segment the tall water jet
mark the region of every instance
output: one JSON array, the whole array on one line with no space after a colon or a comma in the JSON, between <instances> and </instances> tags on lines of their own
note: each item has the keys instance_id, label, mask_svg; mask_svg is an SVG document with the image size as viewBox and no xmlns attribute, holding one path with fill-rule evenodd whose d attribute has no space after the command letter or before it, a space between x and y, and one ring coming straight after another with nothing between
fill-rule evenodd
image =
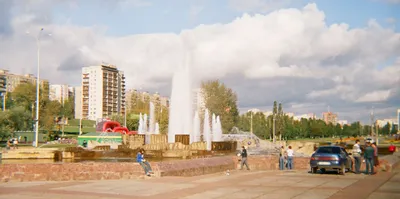
<instances>
[{"instance_id":1,"label":"tall water jet","mask_svg":"<svg viewBox=\"0 0 400 199\"><path fill-rule=\"evenodd\" d=\"M175 141L175 135L180 134L189 134L192 130L192 117L193 119L192 110L193 109L192 102L193 104L192 98L191 81L188 63L184 63L184 67L175 72L173 78L171 96L169 118L168 142L173 144ZM187 62L190 56L185 56Z\"/></svg>"},{"instance_id":2,"label":"tall water jet","mask_svg":"<svg viewBox=\"0 0 400 199\"><path fill-rule=\"evenodd\" d=\"M205 110L204 121L203 134L204 140L206 143L206 148L207 150L211 150L211 133L210 124L209 113L208 109Z\"/></svg>"},{"instance_id":3,"label":"tall water jet","mask_svg":"<svg viewBox=\"0 0 400 199\"><path fill-rule=\"evenodd\" d=\"M190 142L192 143L195 142L199 142L200 140L200 119L198 111L195 111L195 113L193 121L193 129L191 134L191 138Z\"/></svg>"},{"instance_id":4,"label":"tall water jet","mask_svg":"<svg viewBox=\"0 0 400 199\"><path fill-rule=\"evenodd\" d=\"M150 113L149 118L149 133L153 134L155 131L155 107L153 102L150 102L150 106L149 110L150 108L149 112L150 110L149 115Z\"/></svg>"},{"instance_id":5,"label":"tall water jet","mask_svg":"<svg viewBox=\"0 0 400 199\"><path fill-rule=\"evenodd\" d=\"M215 128L215 132L213 132L213 141L219 142L222 141L222 127L221 123L220 118L218 115L216 118Z\"/></svg>"},{"instance_id":6,"label":"tall water jet","mask_svg":"<svg viewBox=\"0 0 400 199\"><path fill-rule=\"evenodd\" d=\"M147 133L148 131L147 118L148 120L147 114L144 114L143 121L143 133Z\"/></svg>"},{"instance_id":7,"label":"tall water jet","mask_svg":"<svg viewBox=\"0 0 400 199\"><path fill-rule=\"evenodd\" d=\"M140 112L139 121L138 130L138 134L143 134L144 133L143 128L144 128L143 125L144 127L144 122L142 114Z\"/></svg>"},{"instance_id":8,"label":"tall water jet","mask_svg":"<svg viewBox=\"0 0 400 199\"><path fill-rule=\"evenodd\" d=\"M155 123L155 127L154 134L159 134L160 133L159 130L159 123Z\"/></svg>"},{"instance_id":9,"label":"tall water jet","mask_svg":"<svg viewBox=\"0 0 400 199\"><path fill-rule=\"evenodd\" d=\"M216 131L216 117L214 113L212 115L211 130L211 134L213 135Z\"/></svg>"}]
</instances>

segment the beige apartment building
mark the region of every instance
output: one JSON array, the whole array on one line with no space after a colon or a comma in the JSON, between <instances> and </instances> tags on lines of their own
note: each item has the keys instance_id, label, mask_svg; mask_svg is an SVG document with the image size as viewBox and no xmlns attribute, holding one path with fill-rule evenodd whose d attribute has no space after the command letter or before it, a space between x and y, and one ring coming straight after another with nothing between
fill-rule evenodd
<instances>
[{"instance_id":1,"label":"beige apartment building","mask_svg":"<svg viewBox=\"0 0 400 199\"><path fill-rule=\"evenodd\" d=\"M13 92L17 86L21 84L22 83L30 83L36 85L37 79L36 77L31 74L21 75L11 73L7 70L0 69L0 77L4 77L2 78L3 80L5 76L5 82L6 88L4 89L8 92ZM49 84L48 80L41 79L40 82L40 86L43 88L48 88Z\"/></svg>"},{"instance_id":2,"label":"beige apartment building","mask_svg":"<svg viewBox=\"0 0 400 199\"><path fill-rule=\"evenodd\" d=\"M337 121L338 116L337 114L330 112L324 112L323 115L323 122L324 120L326 124L332 123L332 124L336 125L338 120Z\"/></svg>"},{"instance_id":3,"label":"beige apartment building","mask_svg":"<svg viewBox=\"0 0 400 199\"><path fill-rule=\"evenodd\" d=\"M125 77L123 72L117 69L117 66L103 64L99 66L91 66L82 68L82 85L81 90L76 88L75 99L75 104L81 105L81 109L76 109L76 118L80 118L93 120L97 120L110 117L112 115L123 115L125 112Z\"/></svg>"}]
</instances>

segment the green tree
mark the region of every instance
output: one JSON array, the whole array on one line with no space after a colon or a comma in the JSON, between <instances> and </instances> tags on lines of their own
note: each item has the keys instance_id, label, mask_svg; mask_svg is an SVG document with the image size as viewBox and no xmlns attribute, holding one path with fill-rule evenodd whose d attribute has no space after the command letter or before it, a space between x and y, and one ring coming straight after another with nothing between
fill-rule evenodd
<instances>
[{"instance_id":1,"label":"green tree","mask_svg":"<svg viewBox=\"0 0 400 199\"><path fill-rule=\"evenodd\" d=\"M11 121L9 119L9 113L10 112L6 111L1 114L0 115L0 137L1 141L10 137L13 130L11 127Z\"/></svg>"},{"instance_id":2,"label":"green tree","mask_svg":"<svg viewBox=\"0 0 400 199\"><path fill-rule=\"evenodd\" d=\"M237 122L239 114L237 107L237 97L235 93L231 89L227 87L222 83L217 80L212 81L203 82L201 86L204 93L205 103L206 108L208 108L210 112L220 116L222 128L224 133L229 132L234 126Z\"/></svg>"},{"instance_id":3,"label":"green tree","mask_svg":"<svg viewBox=\"0 0 400 199\"><path fill-rule=\"evenodd\" d=\"M61 115L66 118L71 119L75 118L74 117L74 111L75 107L74 103L74 99L73 97L69 97L68 100L64 101L64 102L61 106Z\"/></svg>"},{"instance_id":4,"label":"green tree","mask_svg":"<svg viewBox=\"0 0 400 199\"><path fill-rule=\"evenodd\" d=\"M57 101L51 101L47 99L43 102L43 106L40 110L40 118L39 124L43 130L47 131L50 137L56 125L56 118L60 117L61 115L61 104Z\"/></svg>"},{"instance_id":5,"label":"green tree","mask_svg":"<svg viewBox=\"0 0 400 199\"><path fill-rule=\"evenodd\" d=\"M282 135L284 135L285 125L284 117L283 108L281 103L279 103L277 112L276 117L276 132L279 137L279 140L282 140ZM275 103L274 101L274 105L275 107Z\"/></svg>"},{"instance_id":6,"label":"green tree","mask_svg":"<svg viewBox=\"0 0 400 199\"><path fill-rule=\"evenodd\" d=\"M159 117L157 121L158 121L160 130L160 134L167 134L168 132L169 116L169 109L166 107L161 107L160 114L159 112Z\"/></svg>"},{"instance_id":7,"label":"green tree","mask_svg":"<svg viewBox=\"0 0 400 199\"><path fill-rule=\"evenodd\" d=\"M389 122L384 126L382 127L381 132L382 130L381 134L384 135L389 135L389 134L391 131L391 125Z\"/></svg>"}]
</instances>

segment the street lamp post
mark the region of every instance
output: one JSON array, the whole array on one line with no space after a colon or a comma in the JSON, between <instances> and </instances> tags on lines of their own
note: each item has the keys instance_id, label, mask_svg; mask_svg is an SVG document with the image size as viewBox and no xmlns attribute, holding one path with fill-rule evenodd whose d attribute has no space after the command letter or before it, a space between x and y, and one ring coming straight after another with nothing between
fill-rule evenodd
<instances>
[{"instance_id":1,"label":"street lamp post","mask_svg":"<svg viewBox=\"0 0 400 199\"><path fill-rule=\"evenodd\" d=\"M37 73L36 92L36 115L35 134L35 147L38 147L39 129L39 101L40 83L40 36L44 29L42 27L36 39L37 43Z\"/></svg>"},{"instance_id":2,"label":"street lamp post","mask_svg":"<svg viewBox=\"0 0 400 199\"><path fill-rule=\"evenodd\" d=\"M275 124L276 118L275 119L275 114L273 114L273 143L277 142L276 141L276 131L275 133L276 129L274 128L276 128Z\"/></svg>"},{"instance_id":3,"label":"street lamp post","mask_svg":"<svg viewBox=\"0 0 400 199\"><path fill-rule=\"evenodd\" d=\"M36 108L35 127L35 147L38 147L39 128L39 101L40 83L40 37L44 29L45 28L41 28L36 38L37 48L37 72L36 91ZM29 35L29 32L28 33Z\"/></svg>"}]
</instances>

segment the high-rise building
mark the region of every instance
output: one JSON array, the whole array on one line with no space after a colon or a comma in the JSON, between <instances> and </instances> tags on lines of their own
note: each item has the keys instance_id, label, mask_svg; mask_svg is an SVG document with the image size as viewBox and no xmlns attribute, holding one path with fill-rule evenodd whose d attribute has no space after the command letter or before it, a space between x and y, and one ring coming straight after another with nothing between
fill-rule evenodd
<instances>
[{"instance_id":1,"label":"high-rise building","mask_svg":"<svg viewBox=\"0 0 400 199\"><path fill-rule=\"evenodd\" d=\"M7 70L1 70L0 68L0 76L5 77L6 79L6 91L9 92L13 92L16 87L22 83L30 83L36 85L37 79L36 77L31 74L21 75L13 74L11 73ZM40 86L43 88L48 89L49 82L47 80L41 79L40 82Z\"/></svg>"},{"instance_id":2,"label":"high-rise building","mask_svg":"<svg viewBox=\"0 0 400 199\"><path fill-rule=\"evenodd\" d=\"M400 132L400 109L398 109L397 112L397 122L398 128L398 132Z\"/></svg>"},{"instance_id":3,"label":"high-rise building","mask_svg":"<svg viewBox=\"0 0 400 199\"><path fill-rule=\"evenodd\" d=\"M75 118L78 119L83 118L82 115L83 114L82 111L82 86L79 86L74 88L74 108Z\"/></svg>"},{"instance_id":4,"label":"high-rise building","mask_svg":"<svg viewBox=\"0 0 400 199\"><path fill-rule=\"evenodd\" d=\"M67 99L68 101L69 95L70 97L69 89L68 85L50 85L49 92L49 99L53 101L59 101L62 105Z\"/></svg>"},{"instance_id":5,"label":"high-rise building","mask_svg":"<svg viewBox=\"0 0 400 199\"><path fill-rule=\"evenodd\" d=\"M116 66L103 64L99 66L91 66L82 68L82 112L81 117L84 119L96 120L109 117L116 114L120 115L125 113L125 77L123 72L118 70Z\"/></svg>"},{"instance_id":6,"label":"high-rise building","mask_svg":"<svg viewBox=\"0 0 400 199\"><path fill-rule=\"evenodd\" d=\"M5 93L6 91L7 83L7 79L5 75L1 74L0 75L0 93Z\"/></svg>"},{"instance_id":7,"label":"high-rise building","mask_svg":"<svg viewBox=\"0 0 400 199\"><path fill-rule=\"evenodd\" d=\"M337 123L337 116L338 118L337 114L335 114L331 112L324 112L323 115L323 122L324 120L326 124L327 124L331 123L336 125Z\"/></svg>"}]
</instances>

